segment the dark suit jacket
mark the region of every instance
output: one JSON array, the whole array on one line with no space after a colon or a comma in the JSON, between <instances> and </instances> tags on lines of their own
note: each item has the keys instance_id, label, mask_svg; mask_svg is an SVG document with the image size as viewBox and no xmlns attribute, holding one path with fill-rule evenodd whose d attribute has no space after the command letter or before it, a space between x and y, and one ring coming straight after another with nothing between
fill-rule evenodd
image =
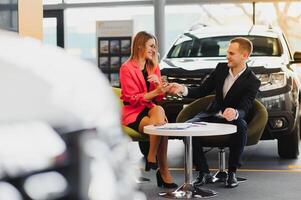
<instances>
[{"instance_id":1,"label":"dark suit jacket","mask_svg":"<svg viewBox=\"0 0 301 200\"><path fill-rule=\"evenodd\" d=\"M234 83L224 98L223 97L223 88L224 82L229 73L229 68L226 63L219 63L216 68L205 81L200 87L194 88L188 88L188 97L200 98L210 94L214 91L216 95L214 99L205 112L210 113L216 113L220 111L224 111L226 108L230 107L238 110L240 118L244 118L252 106L257 93L260 86L260 82L253 72L247 67L246 69Z\"/></svg>"}]
</instances>

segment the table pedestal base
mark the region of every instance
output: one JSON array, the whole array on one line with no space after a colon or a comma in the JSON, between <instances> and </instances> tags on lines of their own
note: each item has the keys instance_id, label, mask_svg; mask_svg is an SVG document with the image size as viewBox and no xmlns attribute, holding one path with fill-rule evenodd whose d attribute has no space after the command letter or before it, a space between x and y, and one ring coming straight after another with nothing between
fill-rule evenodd
<instances>
[{"instance_id":1,"label":"table pedestal base","mask_svg":"<svg viewBox=\"0 0 301 200\"><path fill-rule=\"evenodd\" d=\"M206 189L200 187L196 187L191 184L184 184L174 191L170 192L163 192L159 193L159 196L166 198L181 199L201 198L210 197L216 196L217 193L216 192L212 190Z\"/></svg>"}]
</instances>

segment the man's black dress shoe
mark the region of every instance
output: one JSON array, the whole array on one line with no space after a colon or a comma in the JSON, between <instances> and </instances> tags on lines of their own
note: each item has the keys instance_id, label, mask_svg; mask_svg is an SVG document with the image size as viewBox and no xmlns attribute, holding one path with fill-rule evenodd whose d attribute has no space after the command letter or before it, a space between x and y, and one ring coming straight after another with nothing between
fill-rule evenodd
<instances>
[{"instance_id":1,"label":"man's black dress shoe","mask_svg":"<svg viewBox=\"0 0 301 200\"><path fill-rule=\"evenodd\" d=\"M226 187L231 188L237 187L239 183L238 182L236 178L236 176L235 172L229 172L228 175L226 182Z\"/></svg>"},{"instance_id":2,"label":"man's black dress shoe","mask_svg":"<svg viewBox=\"0 0 301 200\"><path fill-rule=\"evenodd\" d=\"M211 173L199 172L199 174L197 178L196 177L196 181L192 184L195 186L201 186L208 183L213 183L213 177Z\"/></svg>"}]
</instances>

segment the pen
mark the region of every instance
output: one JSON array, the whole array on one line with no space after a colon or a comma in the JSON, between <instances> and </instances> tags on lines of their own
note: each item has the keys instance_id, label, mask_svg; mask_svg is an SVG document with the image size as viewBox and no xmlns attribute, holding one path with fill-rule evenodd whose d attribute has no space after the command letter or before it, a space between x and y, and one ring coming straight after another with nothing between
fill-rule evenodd
<instances>
[{"instance_id":1,"label":"pen","mask_svg":"<svg viewBox=\"0 0 301 200\"><path fill-rule=\"evenodd\" d=\"M202 122L192 122L192 124L204 125L208 125L206 123Z\"/></svg>"}]
</instances>

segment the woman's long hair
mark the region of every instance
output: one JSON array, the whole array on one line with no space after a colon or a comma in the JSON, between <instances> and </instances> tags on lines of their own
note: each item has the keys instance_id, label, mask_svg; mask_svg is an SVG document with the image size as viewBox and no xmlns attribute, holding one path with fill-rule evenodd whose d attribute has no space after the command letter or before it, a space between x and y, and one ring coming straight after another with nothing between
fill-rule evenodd
<instances>
[{"instance_id":1,"label":"woman's long hair","mask_svg":"<svg viewBox=\"0 0 301 200\"><path fill-rule=\"evenodd\" d=\"M147 59L146 61L147 65L151 67L153 69L158 63L158 57L157 46L158 46L156 37L153 35L144 31L141 31L136 34L133 40L132 46L130 59L135 59L139 60L143 55L144 57L145 50L146 48L146 44L149 39L153 39L155 40L156 50L154 54L152 59Z\"/></svg>"}]
</instances>

